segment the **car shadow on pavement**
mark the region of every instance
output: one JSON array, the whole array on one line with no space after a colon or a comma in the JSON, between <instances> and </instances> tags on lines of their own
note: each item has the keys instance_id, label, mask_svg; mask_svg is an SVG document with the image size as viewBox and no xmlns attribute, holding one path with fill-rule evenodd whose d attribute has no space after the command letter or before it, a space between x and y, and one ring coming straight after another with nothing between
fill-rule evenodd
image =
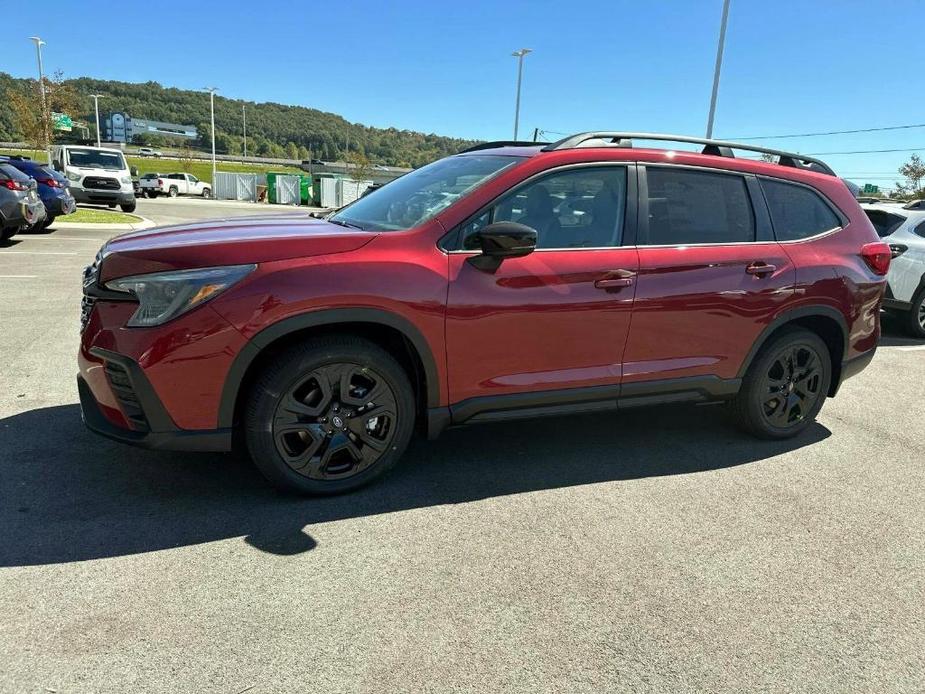
<instances>
[{"instance_id":1,"label":"car shadow on pavement","mask_svg":"<svg viewBox=\"0 0 925 694\"><path fill-rule=\"evenodd\" d=\"M699 473L755 462L817 443L831 434L817 422L796 439L779 442L759 441L732 429L725 421L721 407L669 407L610 414L492 424L449 430L436 442L414 441L400 465L374 485L340 497L306 498L279 493L269 487L250 462L234 455L157 452L131 448L96 436L83 428L77 404L26 411L0 420L0 566L24 566L122 556L243 536L251 547L286 556L311 550L316 544L306 525L573 485L629 481L648 477Z\"/></svg>"},{"instance_id":2,"label":"car shadow on pavement","mask_svg":"<svg viewBox=\"0 0 925 694\"><path fill-rule=\"evenodd\" d=\"M884 312L881 316L881 325L882 331L879 346L883 347L906 346L918 346L925 345L925 340L919 338L913 337L907 332L902 323L903 319L897 315Z\"/></svg>"}]
</instances>

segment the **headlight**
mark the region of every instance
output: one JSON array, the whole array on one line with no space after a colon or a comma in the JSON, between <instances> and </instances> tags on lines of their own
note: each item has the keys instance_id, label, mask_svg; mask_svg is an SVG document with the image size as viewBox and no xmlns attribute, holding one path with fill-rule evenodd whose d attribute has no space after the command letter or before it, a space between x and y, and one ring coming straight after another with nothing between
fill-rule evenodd
<instances>
[{"instance_id":1,"label":"headlight","mask_svg":"<svg viewBox=\"0 0 925 694\"><path fill-rule=\"evenodd\" d=\"M130 327L146 327L160 325L211 299L238 282L255 269L255 264L157 273L121 278L108 282L105 287L114 291L130 293L138 299L140 306L126 324Z\"/></svg>"},{"instance_id":2,"label":"headlight","mask_svg":"<svg viewBox=\"0 0 925 694\"><path fill-rule=\"evenodd\" d=\"M74 172L67 172L66 177L70 180L75 182L80 181L81 177L80 173Z\"/></svg>"},{"instance_id":3,"label":"headlight","mask_svg":"<svg viewBox=\"0 0 925 694\"><path fill-rule=\"evenodd\" d=\"M132 179L129 177L124 176L120 178L122 184L128 184L132 183Z\"/></svg>"}]
</instances>

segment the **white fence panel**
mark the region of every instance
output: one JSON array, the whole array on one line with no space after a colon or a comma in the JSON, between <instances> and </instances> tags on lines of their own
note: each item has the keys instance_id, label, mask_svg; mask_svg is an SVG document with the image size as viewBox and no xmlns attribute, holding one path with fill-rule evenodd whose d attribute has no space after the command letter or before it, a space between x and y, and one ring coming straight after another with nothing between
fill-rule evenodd
<instances>
[{"instance_id":1,"label":"white fence panel","mask_svg":"<svg viewBox=\"0 0 925 694\"><path fill-rule=\"evenodd\" d=\"M281 175L276 177L276 201L278 204L295 205L299 205L301 201L300 192L300 182L301 180L299 176Z\"/></svg>"},{"instance_id":2,"label":"white fence panel","mask_svg":"<svg viewBox=\"0 0 925 694\"><path fill-rule=\"evenodd\" d=\"M357 181L350 179L337 179L337 208L346 205L358 199L367 188L372 185L372 181Z\"/></svg>"},{"instance_id":3,"label":"white fence panel","mask_svg":"<svg viewBox=\"0 0 925 694\"><path fill-rule=\"evenodd\" d=\"M244 174L217 172L214 183L214 194L217 199L230 200L241 200L256 201L257 187L257 174Z\"/></svg>"},{"instance_id":4,"label":"white fence panel","mask_svg":"<svg viewBox=\"0 0 925 694\"><path fill-rule=\"evenodd\" d=\"M320 178L320 203L321 207L330 208L339 207L337 189L337 180L332 178Z\"/></svg>"}]
</instances>

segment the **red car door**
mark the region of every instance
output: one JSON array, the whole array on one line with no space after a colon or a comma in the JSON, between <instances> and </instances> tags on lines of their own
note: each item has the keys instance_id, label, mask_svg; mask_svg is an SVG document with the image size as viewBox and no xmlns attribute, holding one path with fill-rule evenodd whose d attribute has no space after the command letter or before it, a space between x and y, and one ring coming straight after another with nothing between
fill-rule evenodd
<instances>
[{"instance_id":1,"label":"red car door","mask_svg":"<svg viewBox=\"0 0 925 694\"><path fill-rule=\"evenodd\" d=\"M664 390L682 390L685 384L674 379L692 379L691 387L724 392L732 387L745 358L766 324L794 294L795 270L787 254L773 238L767 211L754 177L686 167L651 165L639 168L640 191L639 264L632 325L624 358L624 396L643 395L658 391L652 383L665 381Z\"/></svg>"},{"instance_id":2,"label":"red car door","mask_svg":"<svg viewBox=\"0 0 925 694\"><path fill-rule=\"evenodd\" d=\"M449 286L446 328L447 360L450 403L467 402L462 409L454 408L454 418L465 419L482 411L496 411L514 407L543 406L545 395L561 403L564 389L581 389L565 395L565 400L585 401L598 397L615 402L623 373L622 357L629 328L638 262L636 248L623 246L624 228L635 230L636 188L635 167L624 164L569 167L532 178L463 224L458 237L459 249L449 253ZM478 228L497 221L517 221L538 230L537 249L528 256L505 260L493 274L476 268L466 260L476 253ZM586 388L599 387L589 395Z\"/></svg>"}]
</instances>

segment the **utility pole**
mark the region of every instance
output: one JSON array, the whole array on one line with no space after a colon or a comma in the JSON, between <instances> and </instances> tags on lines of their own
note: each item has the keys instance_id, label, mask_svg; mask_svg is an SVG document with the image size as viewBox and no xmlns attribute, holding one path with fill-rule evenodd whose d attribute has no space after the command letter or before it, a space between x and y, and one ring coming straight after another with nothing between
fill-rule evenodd
<instances>
[{"instance_id":1,"label":"utility pole","mask_svg":"<svg viewBox=\"0 0 925 694\"><path fill-rule=\"evenodd\" d=\"M533 138L533 142L537 142L538 140L539 132L539 128L537 127L538 128L534 128Z\"/></svg>"},{"instance_id":2,"label":"utility pole","mask_svg":"<svg viewBox=\"0 0 925 694\"><path fill-rule=\"evenodd\" d=\"M214 100L214 95L218 88L214 87L205 87L202 88L210 93L211 125L212 164L212 185L215 186L216 170L215 134Z\"/></svg>"},{"instance_id":3,"label":"utility pole","mask_svg":"<svg viewBox=\"0 0 925 694\"><path fill-rule=\"evenodd\" d=\"M513 140L517 140L519 128L519 119L520 105L523 63L524 57L532 51L532 49L522 48L513 52L511 55L518 58L518 72L516 92L516 98L514 128L514 135Z\"/></svg>"},{"instance_id":4,"label":"utility pole","mask_svg":"<svg viewBox=\"0 0 925 694\"><path fill-rule=\"evenodd\" d=\"M728 15L730 0L724 0L719 38L715 63L713 83L706 134L706 138L712 138L713 127L718 90L724 51L724 46Z\"/></svg>"},{"instance_id":5,"label":"utility pole","mask_svg":"<svg viewBox=\"0 0 925 694\"><path fill-rule=\"evenodd\" d=\"M243 130L243 144L244 158L248 157L247 156L247 150L246 127L246 104L242 104Z\"/></svg>"},{"instance_id":6,"label":"utility pole","mask_svg":"<svg viewBox=\"0 0 925 694\"><path fill-rule=\"evenodd\" d=\"M48 159L48 163L50 166L52 161L51 150L51 139L48 127L48 122L50 115L47 110L46 95L45 91L43 65L41 46L46 43L38 36L33 36L28 39L35 42L39 75L39 83L41 99L41 108L43 128L43 133L46 144L46 152Z\"/></svg>"},{"instance_id":7,"label":"utility pole","mask_svg":"<svg viewBox=\"0 0 925 694\"><path fill-rule=\"evenodd\" d=\"M92 94L90 95L94 100L95 109L96 125L97 143L97 147L101 147L100 122L98 103L99 98L103 98L105 95L97 94Z\"/></svg>"}]
</instances>

